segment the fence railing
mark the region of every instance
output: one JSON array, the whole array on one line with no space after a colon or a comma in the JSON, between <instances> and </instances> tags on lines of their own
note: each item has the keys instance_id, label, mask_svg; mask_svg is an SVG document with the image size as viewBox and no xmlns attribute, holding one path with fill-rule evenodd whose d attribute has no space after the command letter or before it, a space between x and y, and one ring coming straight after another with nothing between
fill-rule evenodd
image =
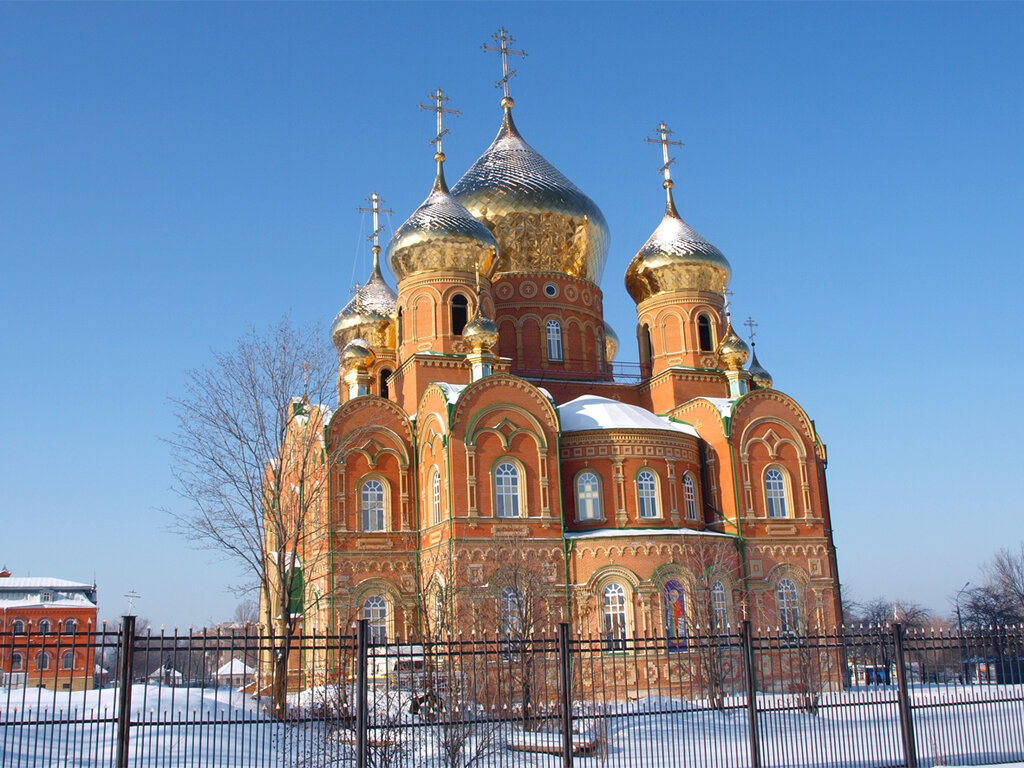
<instances>
[{"instance_id":1,"label":"fence railing","mask_svg":"<svg viewBox=\"0 0 1024 768\"><path fill-rule=\"evenodd\" d=\"M69 636L0 634L0 765L5 766L410 766L715 766L913 766L982 764L1024 759L1024 631L1018 628L963 633L908 631L898 625L833 633L759 632L746 623L736 632L653 638L584 636L561 624L554 636L463 635L430 642L372 645L365 621L355 633L311 633L293 638L286 649L256 631L137 634L130 616L120 626ZM41 653L54 665L36 668Z\"/></svg>"}]
</instances>

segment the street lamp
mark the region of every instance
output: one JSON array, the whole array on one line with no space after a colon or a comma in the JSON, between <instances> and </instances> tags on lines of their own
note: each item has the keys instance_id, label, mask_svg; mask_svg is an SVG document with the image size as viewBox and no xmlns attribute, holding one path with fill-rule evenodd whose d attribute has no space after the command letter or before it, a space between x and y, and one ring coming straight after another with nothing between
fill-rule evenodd
<instances>
[{"instance_id":1,"label":"street lamp","mask_svg":"<svg viewBox=\"0 0 1024 768\"><path fill-rule=\"evenodd\" d=\"M963 634L963 627L959 602L963 593L971 583L967 581L956 594L955 603L955 608L957 619L962 668L962 677L961 682L966 684L968 675L968 665L966 657L966 652Z\"/></svg>"}]
</instances>

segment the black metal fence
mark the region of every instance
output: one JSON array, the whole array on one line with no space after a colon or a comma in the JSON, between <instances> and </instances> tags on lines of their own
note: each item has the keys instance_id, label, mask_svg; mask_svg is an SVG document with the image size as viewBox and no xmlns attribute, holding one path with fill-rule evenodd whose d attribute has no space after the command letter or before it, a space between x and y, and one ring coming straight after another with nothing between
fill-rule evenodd
<instances>
[{"instance_id":1,"label":"black metal fence","mask_svg":"<svg viewBox=\"0 0 1024 768\"><path fill-rule=\"evenodd\" d=\"M554 637L462 636L440 642L372 645L365 622L356 634L314 633L294 638L289 649L287 695L275 702L271 676L276 650L268 637L252 633L136 634L131 616L119 627L67 637L0 634L0 764L6 768L45 766L449 766L737 766L904 766L969 765L1024 760L1024 631L1018 628L965 633L906 631L899 626L850 630L839 634L758 632L745 623L738 632L675 638L608 638L572 634L564 624ZM58 660L68 648L91 663L91 670L31 667L43 650ZM21 669L10 667L16 653Z\"/></svg>"}]
</instances>

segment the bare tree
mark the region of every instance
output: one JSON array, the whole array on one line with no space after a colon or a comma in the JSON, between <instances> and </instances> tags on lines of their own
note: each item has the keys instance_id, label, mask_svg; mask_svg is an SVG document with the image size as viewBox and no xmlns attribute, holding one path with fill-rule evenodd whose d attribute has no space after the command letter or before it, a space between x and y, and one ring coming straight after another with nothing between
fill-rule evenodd
<instances>
[{"instance_id":1,"label":"bare tree","mask_svg":"<svg viewBox=\"0 0 1024 768\"><path fill-rule=\"evenodd\" d=\"M241 564L259 586L262 627L269 637L270 651L266 664L274 714L284 715L290 640L301 618L305 573L310 573L325 541L327 493L323 433L334 388L333 358L318 327L296 328L286 319L263 335L251 329L229 353L216 353L213 365L187 372L184 395L173 399L178 427L171 440L176 491L192 506L188 511L174 513L178 530L199 546L220 552Z\"/></svg>"},{"instance_id":2,"label":"bare tree","mask_svg":"<svg viewBox=\"0 0 1024 768\"><path fill-rule=\"evenodd\" d=\"M962 605L962 618L964 624L971 627L1002 626L1024 623L1024 541L1016 550L1004 549L997 551L990 562L981 567L985 577L985 583L967 591L965 600Z\"/></svg>"}]
</instances>

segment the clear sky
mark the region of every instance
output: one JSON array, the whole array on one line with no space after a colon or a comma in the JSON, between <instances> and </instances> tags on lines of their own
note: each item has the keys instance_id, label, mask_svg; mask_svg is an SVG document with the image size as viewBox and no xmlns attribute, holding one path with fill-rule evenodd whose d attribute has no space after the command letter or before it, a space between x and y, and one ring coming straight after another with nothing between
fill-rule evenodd
<instances>
[{"instance_id":1,"label":"clear sky","mask_svg":"<svg viewBox=\"0 0 1024 768\"><path fill-rule=\"evenodd\" d=\"M369 270L368 223L355 209L376 189L395 211L391 231L427 196L432 180L432 115L416 109L440 85L462 112L445 143L450 183L484 150L499 127L499 61L479 48L503 24L529 53L512 82L517 124L525 138L602 207L613 237L603 284L606 314L622 341L619 361L635 360L635 309L622 284L623 270L663 214L659 150L641 141L663 119L685 144L674 167L678 205L685 220L723 251L733 266L734 316L759 321L758 356L779 387L803 403L829 448L829 491L843 587L852 598L903 597L940 609L995 549L1024 539L1020 497L1022 409L1014 389L1021 381L1024 190L1024 5L1016 4L241 4L5 4L0 5L0 391L6 409L0 449L0 560L16 573L98 581L102 617L116 618L131 587L142 595L136 610L157 624L198 624L230 618L238 599L226 586L244 581L236 568L170 534L163 507L175 507L165 438L174 429L168 396L180 393L186 369L206 364L250 326L265 327L285 316L328 324Z\"/></svg>"}]
</instances>

